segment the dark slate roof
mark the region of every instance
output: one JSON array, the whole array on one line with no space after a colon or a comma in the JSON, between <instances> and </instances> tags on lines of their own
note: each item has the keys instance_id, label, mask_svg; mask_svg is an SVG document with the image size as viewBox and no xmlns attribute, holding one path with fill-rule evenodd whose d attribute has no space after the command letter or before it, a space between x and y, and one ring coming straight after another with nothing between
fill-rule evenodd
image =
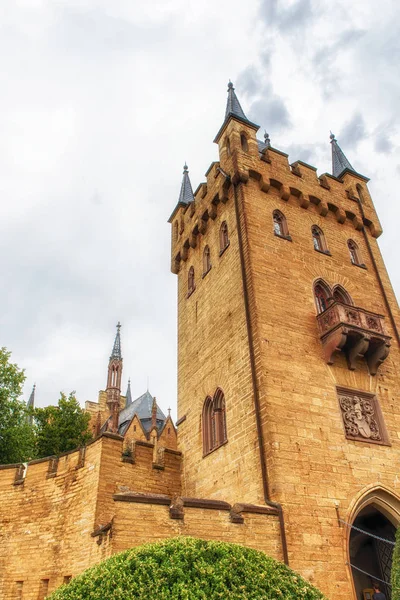
<instances>
[{"instance_id":1,"label":"dark slate roof","mask_svg":"<svg viewBox=\"0 0 400 600\"><path fill-rule=\"evenodd\" d=\"M228 87L228 94L226 110L225 115L225 121L231 114L244 120L248 120L247 119L237 97L235 93L234 89L232 82L229 82Z\"/></svg>"},{"instance_id":2,"label":"dark slate roof","mask_svg":"<svg viewBox=\"0 0 400 600\"><path fill-rule=\"evenodd\" d=\"M183 176L180 193L178 201L178 204L182 204L186 205L194 200L194 196L189 176L188 171L188 167L185 162Z\"/></svg>"},{"instance_id":3,"label":"dark slate roof","mask_svg":"<svg viewBox=\"0 0 400 600\"><path fill-rule=\"evenodd\" d=\"M340 176L346 169L355 172L355 171L343 152L338 144L334 134L331 133L330 137L331 141L332 149L332 172L333 176L339 178Z\"/></svg>"},{"instance_id":4,"label":"dark slate roof","mask_svg":"<svg viewBox=\"0 0 400 600\"><path fill-rule=\"evenodd\" d=\"M115 339L113 348L112 353L110 357L110 359L115 358L120 359L122 358L121 353L121 347L120 330L121 326L119 322L118 323L116 327L117 327L117 333Z\"/></svg>"},{"instance_id":5,"label":"dark slate roof","mask_svg":"<svg viewBox=\"0 0 400 600\"><path fill-rule=\"evenodd\" d=\"M145 393L135 400L128 406L127 406L119 413L119 428L118 432L123 436L136 413L146 432L150 431L152 418L152 405L154 399L147 390ZM157 423L157 427L160 431L166 420L166 417L157 404L157 412L156 417Z\"/></svg>"}]
</instances>

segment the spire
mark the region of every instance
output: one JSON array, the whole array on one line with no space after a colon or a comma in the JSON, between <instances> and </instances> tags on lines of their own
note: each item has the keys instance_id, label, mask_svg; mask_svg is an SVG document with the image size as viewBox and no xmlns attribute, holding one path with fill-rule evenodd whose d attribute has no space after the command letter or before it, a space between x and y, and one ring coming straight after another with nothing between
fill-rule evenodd
<instances>
[{"instance_id":1,"label":"spire","mask_svg":"<svg viewBox=\"0 0 400 600\"><path fill-rule=\"evenodd\" d=\"M332 148L332 172L333 176L339 178L346 169L355 172L352 166L348 160L338 144L334 134L331 131L330 136Z\"/></svg>"},{"instance_id":2,"label":"spire","mask_svg":"<svg viewBox=\"0 0 400 600\"><path fill-rule=\"evenodd\" d=\"M27 407L33 409L34 407L35 396L36 384L34 384L28 401L27 403Z\"/></svg>"},{"instance_id":3,"label":"spire","mask_svg":"<svg viewBox=\"0 0 400 600\"><path fill-rule=\"evenodd\" d=\"M115 358L120 359L122 358L121 353L121 348L120 331L121 325L119 321L116 327L117 327L117 333L115 339L113 348L112 353L110 357L110 359Z\"/></svg>"},{"instance_id":4,"label":"spire","mask_svg":"<svg viewBox=\"0 0 400 600\"><path fill-rule=\"evenodd\" d=\"M188 167L185 161L183 169L183 176L181 188L179 197L178 204L186 205L193 201L194 201L194 197L192 188L189 176Z\"/></svg>"},{"instance_id":5,"label":"spire","mask_svg":"<svg viewBox=\"0 0 400 600\"><path fill-rule=\"evenodd\" d=\"M234 90L235 90L231 81L229 81L228 86L228 94L226 110L225 115L225 120L231 115L238 117L243 120L248 120L244 113L237 97Z\"/></svg>"},{"instance_id":6,"label":"spire","mask_svg":"<svg viewBox=\"0 0 400 600\"><path fill-rule=\"evenodd\" d=\"M129 377L128 381L128 385L126 393L126 402L125 407L127 407L131 404L132 404L131 385L131 381Z\"/></svg>"}]
</instances>

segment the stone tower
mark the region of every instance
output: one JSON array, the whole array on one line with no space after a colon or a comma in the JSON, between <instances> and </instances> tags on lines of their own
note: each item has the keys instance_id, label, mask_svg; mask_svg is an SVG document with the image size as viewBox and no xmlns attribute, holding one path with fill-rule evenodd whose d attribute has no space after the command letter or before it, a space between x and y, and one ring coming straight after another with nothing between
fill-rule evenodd
<instances>
[{"instance_id":1,"label":"stone tower","mask_svg":"<svg viewBox=\"0 0 400 600\"><path fill-rule=\"evenodd\" d=\"M316 168L298 160L290 165L286 154L273 147L266 133L262 142L256 136L259 126L247 119L230 82L225 117L214 141L218 144L219 158L206 172L206 179L193 194L186 165L178 203L170 218L172 229L172 271L178 275L178 441L184 454L183 495L235 502L238 497L248 503L273 505L281 512L281 541L290 565L321 588L329 597L362 598L362 591L371 588L371 577L389 581L393 531L400 521L400 481L397 474L400 455L400 409L396 399L400 394L399 309L376 241L382 230L367 187L368 179L354 170L332 134L332 174L317 175ZM386 540L380 546L373 534ZM390 588L381 583L389 599Z\"/></svg>"},{"instance_id":2,"label":"stone tower","mask_svg":"<svg viewBox=\"0 0 400 600\"><path fill-rule=\"evenodd\" d=\"M106 392L107 398L107 405L110 413L111 419L108 429L112 432L117 433L118 431L118 426L120 406L121 396L121 382L123 363L121 352L121 347L120 330L121 326L118 321L117 327L117 331L111 355L109 360L107 382Z\"/></svg>"}]
</instances>

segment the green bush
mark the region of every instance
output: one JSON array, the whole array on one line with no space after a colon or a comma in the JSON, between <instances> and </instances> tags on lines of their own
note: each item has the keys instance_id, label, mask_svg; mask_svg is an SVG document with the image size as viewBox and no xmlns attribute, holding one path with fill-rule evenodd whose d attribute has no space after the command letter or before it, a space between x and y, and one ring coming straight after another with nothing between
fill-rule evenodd
<instances>
[{"instance_id":1,"label":"green bush","mask_svg":"<svg viewBox=\"0 0 400 600\"><path fill-rule=\"evenodd\" d=\"M400 528L398 528L396 532L396 542L393 554L392 561L391 581L392 585L392 600L400 600Z\"/></svg>"},{"instance_id":2,"label":"green bush","mask_svg":"<svg viewBox=\"0 0 400 600\"><path fill-rule=\"evenodd\" d=\"M312 600L323 599L323 595L315 588L283 564L278 562L259 551L228 543L208 541L187 537L180 537L158 543L141 546L116 555L98 565L89 569L66 585L61 587L51 595L51 600L207 600L219 599L224 600Z\"/></svg>"}]
</instances>

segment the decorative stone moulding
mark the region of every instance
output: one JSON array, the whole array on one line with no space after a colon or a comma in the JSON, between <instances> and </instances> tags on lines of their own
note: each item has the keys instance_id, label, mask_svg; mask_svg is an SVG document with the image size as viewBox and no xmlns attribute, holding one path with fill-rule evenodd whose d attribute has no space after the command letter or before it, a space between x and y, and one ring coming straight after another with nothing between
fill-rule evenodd
<instances>
[{"instance_id":1,"label":"decorative stone moulding","mask_svg":"<svg viewBox=\"0 0 400 600\"><path fill-rule=\"evenodd\" d=\"M389 441L377 398L373 394L344 388L337 388L338 398L346 437L351 440L375 443L389 445Z\"/></svg>"},{"instance_id":2,"label":"decorative stone moulding","mask_svg":"<svg viewBox=\"0 0 400 600\"><path fill-rule=\"evenodd\" d=\"M317 320L320 333L320 337L324 351L325 359L328 364L334 364L334 352L342 351L346 354L349 370L355 370L357 358L365 358L371 375L376 375L379 367L389 354L391 337L386 335L383 316L358 307L334 301L325 311L317 316Z\"/></svg>"}]
</instances>

